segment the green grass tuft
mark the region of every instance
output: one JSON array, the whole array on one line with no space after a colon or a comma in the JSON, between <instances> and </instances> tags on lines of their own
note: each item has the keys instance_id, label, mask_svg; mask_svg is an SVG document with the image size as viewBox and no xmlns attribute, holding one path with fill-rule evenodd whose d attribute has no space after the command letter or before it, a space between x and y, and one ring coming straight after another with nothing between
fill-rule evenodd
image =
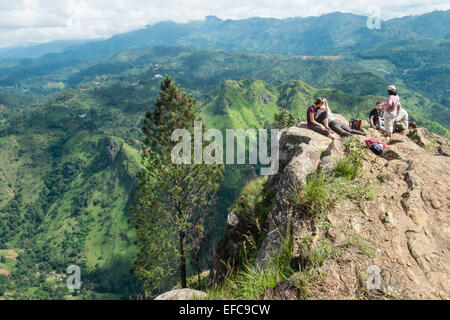
<instances>
[{"instance_id":1,"label":"green grass tuft","mask_svg":"<svg viewBox=\"0 0 450 320\"><path fill-rule=\"evenodd\" d=\"M221 300L225 299L240 300L253 300L260 299L266 288L273 288L276 284L289 278L294 272L290 265L292 257L292 242L290 237L285 237L283 244L283 248L274 254L267 266L262 267L246 264L241 270L225 279L224 283L206 289L207 295L205 300Z\"/></svg>"}]
</instances>

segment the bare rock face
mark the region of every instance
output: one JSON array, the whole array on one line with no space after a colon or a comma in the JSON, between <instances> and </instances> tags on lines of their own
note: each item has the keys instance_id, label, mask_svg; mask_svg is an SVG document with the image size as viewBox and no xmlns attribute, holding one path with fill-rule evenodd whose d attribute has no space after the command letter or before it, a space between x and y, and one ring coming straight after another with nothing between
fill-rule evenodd
<instances>
[{"instance_id":1,"label":"bare rock face","mask_svg":"<svg viewBox=\"0 0 450 320\"><path fill-rule=\"evenodd\" d=\"M308 175L315 172L323 159L323 164L334 161L338 157L342 155L343 145L338 141L332 144L332 140L308 129L296 127L280 130L278 137L280 142L279 157L279 172L268 179L268 188L275 196L274 204L266 222L268 233L258 253L258 262L263 265L272 252L280 247L282 239L286 231L289 214L284 210L290 206L286 201L293 182L303 184ZM251 213L238 215L232 210L228 216L224 236L213 248L211 256L211 270L210 274L213 281L219 282L239 263L242 244L248 237L256 233L258 228L255 218Z\"/></svg>"},{"instance_id":2,"label":"bare rock face","mask_svg":"<svg viewBox=\"0 0 450 320\"><path fill-rule=\"evenodd\" d=\"M334 265L329 268L327 276L315 286L313 299L358 299L363 298L378 299L382 298L399 299L449 299L450 295L450 222L449 211L450 159L440 153L438 149L428 147L435 144L446 146L446 140L429 134L425 129L419 129L419 134L424 138L412 140L405 136L395 134L381 157L370 153L363 163L363 170L368 181L378 181L377 200L357 203L348 200L340 204L326 215L331 226L325 235L333 245L340 247L344 246L343 254ZM298 234L308 229L304 222L294 222L293 234ZM376 287L369 281L374 279L378 280ZM373 254L366 253L369 247Z\"/></svg>"},{"instance_id":3,"label":"bare rock face","mask_svg":"<svg viewBox=\"0 0 450 320\"><path fill-rule=\"evenodd\" d=\"M257 227L255 219L251 214L238 216L233 210L228 214L227 223L225 230L224 237L213 247L211 255L211 270L210 274L213 281L216 282L220 282L230 271L234 270L235 266L239 264L242 244L248 237L257 232Z\"/></svg>"},{"instance_id":4,"label":"bare rock face","mask_svg":"<svg viewBox=\"0 0 450 320\"><path fill-rule=\"evenodd\" d=\"M297 287L293 281L288 279L279 283L278 282L274 288L267 288L264 293L262 297L263 300L297 300L301 299L301 290L297 288Z\"/></svg>"},{"instance_id":5,"label":"bare rock face","mask_svg":"<svg viewBox=\"0 0 450 320\"><path fill-rule=\"evenodd\" d=\"M327 214L327 219L331 226L324 235L335 247L345 247L335 264L329 267L327 276L315 285L313 299L358 299L362 298L377 299L385 298L396 299L450 299L450 219L449 215L450 197L448 187L450 183L450 159L431 146L447 146L448 141L429 133L424 128L407 133L406 137L395 133L382 156L377 156L369 152L363 162L363 171L367 182L377 183L377 200L356 203L348 200L339 204ZM303 221L293 222L293 234L298 235L308 231L308 225ZM424 138L411 140L407 137L417 133ZM376 278L376 287L370 282ZM366 138L360 136L361 142Z\"/></svg>"},{"instance_id":6,"label":"bare rock face","mask_svg":"<svg viewBox=\"0 0 450 320\"><path fill-rule=\"evenodd\" d=\"M388 160L394 160L398 159L405 160L413 158L417 154L423 153L423 149L419 145L412 143L410 139L403 135L395 133L392 138L388 145L383 152L382 157Z\"/></svg>"},{"instance_id":7,"label":"bare rock face","mask_svg":"<svg viewBox=\"0 0 450 320\"><path fill-rule=\"evenodd\" d=\"M201 291L190 289L184 288L186 289L179 289L166 292L156 297L154 300L191 300L203 298L206 296L206 293Z\"/></svg>"},{"instance_id":8,"label":"bare rock face","mask_svg":"<svg viewBox=\"0 0 450 320\"><path fill-rule=\"evenodd\" d=\"M279 134L280 156L280 160L279 173L269 178L269 187L275 195L275 200L267 221L268 229L268 234L262 244L257 256L257 262L260 266L266 264L275 251L281 249L282 241L288 230L288 223L292 219L289 200L293 184L301 185L304 184L307 177L317 171L320 164L322 168L330 164L342 154L343 150L342 144L338 141L334 141L309 129L294 127L282 130Z\"/></svg>"},{"instance_id":9,"label":"bare rock face","mask_svg":"<svg viewBox=\"0 0 450 320\"><path fill-rule=\"evenodd\" d=\"M408 131L407 136L418 145L421 147L425 147L427 145L431 144L430 140L428 139L431 135L426 129L422 128L416 128L418 129L413 129Z\"/></svg>"}]
</instances>

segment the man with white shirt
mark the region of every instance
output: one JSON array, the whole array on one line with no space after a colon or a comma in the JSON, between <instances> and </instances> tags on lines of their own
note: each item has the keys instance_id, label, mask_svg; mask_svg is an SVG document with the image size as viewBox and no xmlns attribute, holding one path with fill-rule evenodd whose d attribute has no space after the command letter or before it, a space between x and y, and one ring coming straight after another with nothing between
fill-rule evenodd
<instances>
[{"instance_id":1,"label":"man with white shirt","mask_svg":"<svg viewBox=\"0 0 450 320\"><path fill-rule=\"evenodd\" d=\"M395 119L394 120L394 125L395 131L402 132L407 129L408 129L409 125L408 126L409 122L408 112L403 108L399 104L397 115Z\"/></svg>"}]
</instances>

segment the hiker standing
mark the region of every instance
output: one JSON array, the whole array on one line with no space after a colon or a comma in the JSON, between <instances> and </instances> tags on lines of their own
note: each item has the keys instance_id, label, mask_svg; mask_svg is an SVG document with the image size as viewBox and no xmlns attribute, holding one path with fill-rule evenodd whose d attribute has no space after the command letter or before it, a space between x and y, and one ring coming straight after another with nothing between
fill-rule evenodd
<instances>
[{"instance_id":1,"label":"hiker standing","mask_svg":"<svg viewBox=\"0 0 450 320\"><path fill-rule=\"evenodd\" d=\"M399 104L400 106L400 99L397 93L396 87L393 85L391 85L387 88L389 96L387 100L383 105L384 111L385 109L384 116L384 122L385 130L389 138L393 137L392 136L393 131L394 127L394 121L397 115Z\"/></svg>"}]
</instances>

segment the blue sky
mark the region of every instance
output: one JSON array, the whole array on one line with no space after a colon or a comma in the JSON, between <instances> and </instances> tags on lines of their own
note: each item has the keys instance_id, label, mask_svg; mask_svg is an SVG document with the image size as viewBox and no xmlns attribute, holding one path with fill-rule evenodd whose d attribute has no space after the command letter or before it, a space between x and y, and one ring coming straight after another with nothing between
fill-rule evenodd
<instances>
[{"instance_id":1,"label":"blue sky","mask_svg":"<svg viewBox=\"0 0 450 320\"><path fill-rule=\"evenodd\" d=\"M179 22L186 22L192 20L201 20L208 15L214 15L224 19L242 19L256 16L282 18L298 16L316 16L326 13L338 11L347 12L363 15L369 15L368 9L375 6L380 10L381 18L385 20L406 15L419 14L436 10L450 10L450 2L446 0L431 0L426 2L417 0L376 1L372 0L351 1L345 0L324 1L316 0L215 0L60 0L17 0L17 1L0 1L0 47L10 46L20 43L43 42L67 39L91 39L111 36L111 35L141 28L147 24L151 24L164 20L173 20Z\"/></svg>"}]
</instances>

